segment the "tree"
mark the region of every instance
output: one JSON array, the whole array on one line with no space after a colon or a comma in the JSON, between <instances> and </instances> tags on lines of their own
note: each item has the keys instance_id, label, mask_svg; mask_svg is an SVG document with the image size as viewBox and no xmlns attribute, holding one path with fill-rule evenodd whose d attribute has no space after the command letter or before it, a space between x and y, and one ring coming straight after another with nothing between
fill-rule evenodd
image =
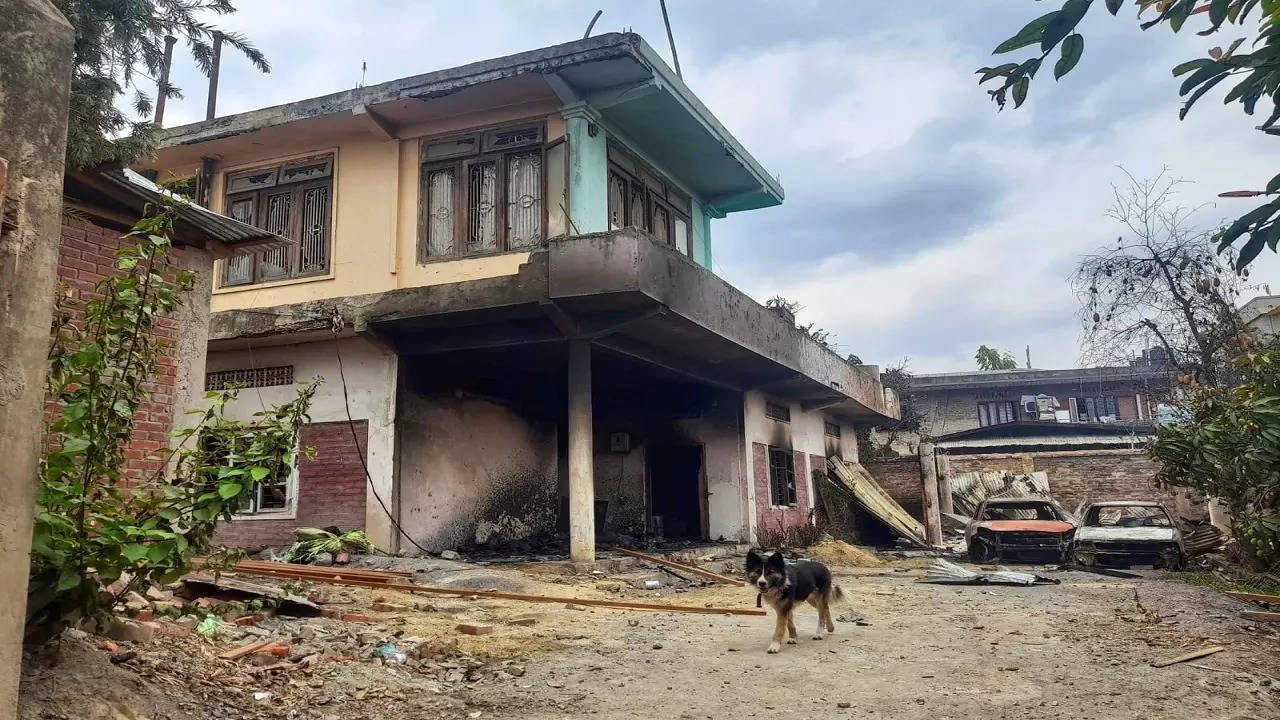
<instances>
[{"instance_id":1,"label":"tree","mask_svg":"<svg viewBox=\"0 0 1280 720\"><path fill-rule=\"evenodd\" d=\"M1233 531L1246 557L1265 569L1280 567L1280 476L1275 469L1280 466L1280 351L1243 354L1232 360L1233 367L1242 375L1243 383L1229 390L1193 384L1189 392L1190 422L1185 424L1162 423L1156 427L1156 436L1147 450L1160 465L1156 479L1167 485L1190 488L1223 501L1231 514Z\"/></svg>"},{"instance_id":2,"label":"tree","mask_svg":"<svg viewBox=\"0 0 1280 720\"><path fill-rule=\"evenodd\" d=\"M800 325L795 317L803 307L799 302L790 300L780 295L776 295L766 300L765 307L775 312L795 325L797 329L823 347L834 350L835 338L832 332L824 329L815 327L816 323L810 323L806 325Z\"/></svg>"},{"instance_id":3,"label":"tree","mask_svg":"<svg viewBox=\"0 0 1280 720\"><path fill-rule=\"evenodd\" d=\"M1205 28L1197 34L1208 36L1256 25L1254 42L1244 45L1245 37L1237 37L1208 51L1207 57L1188 60L1171 69L1175 77L1186 76L1179 90L1186 100L1178 114L1182 120L1201 97L1228 78L1235 78L1235 84L1224 96L1225 104L1238 103L1245 113L1252 116L1260 101L1269 112L1257 129L1270 135L1280 135L1280 18L1280 3L1273 0L1134 0L1142 30L1163 24L1177 34L1193 16L1203 16ZM1084 50L1084 37L1074 30L1095 4L1092 0L1066 0L1060 8L1039 16L994 49L997 55L1033 46L1037 49L1033 56L1020 63L1013 62L979 69L979 85L1000 78L1000 85L988 93L1002 110L1012 95L1015 108L1023 105L1030 84L1043 62L1057 49L1060 53L1054 67L1054 78L1059 79L1076 67ZM1262 190L1238 190L1221 193L1222 197L1275 197L1244 214L1212 236L1221 251L1241 239L1246 238L1235 260L1237 267L1247 266L1266 246L1275 251L1280 240L1280 174L1275 175ZM1125 0L1105 0L1105 8L1115 17L1123 7Z\"/></svg>"},{"instance_id":4,"label":"tree","mask_svg":"<svg viewBox=\"0 0 1280 720\"><path fill-rule=\"evenodd\" d=\"M909 360L904 358L901 362L883 371L881 375L881 381L884 388L894 390L899 400L899 419L891 424L875 427L874 437L869 429L860 429L858 434L859 456L869 460L894 454L891 447L905 434L913 434L919 438L923 433L925 416L916 405L912 392L913 375L909 369Z\"/></svg>"},{"instance_id":5,"label":"tree","mask_svg":"<svg viewBox=\"0 0 1280 720\"><path fill-rule=\"evenodd\" d=\"M166 35L184 39L195 61L207 75L213 67L213 35L220 33L226 44L242 52L260 71L269 72L269 65L263 54L239 33L221 31L200 19L207 14L227 15L236 12L230 0L131 0L127 2L104 2L100 0L54 0L73 27L75 38L67 145L67 166L72 169L103 164L130 164L147 155L155 146L158 131L151 120L155 97L135 84L138 76L158 83L162 75ZM116 106L118 99L131 91L136 120L132 120ZM156 89L170 98L182 97L180 89L172 85Z\"/></svg>"},{"instance_id":6,"label":"tree","mask_svg":"<svg viewBox=\"0 0 1280 720\"><path fill-rule=\"evenodd\" d=\"M983 344L979 346L975 354L975 359L980 370L1008 370L1015 369L1019 366L1011 353L1007 351L1001 351Z\"/></svg>"},{"instance_id":7,"label":"tree","mask_svg":"<svg viewBox=\"0 0 1280 720\"><path fill-rule=\"evenodd\" d=\"M1190 223L1195 211L1175 204L1174 197L1180 182L1165 171L1153 179L1139 180L1126 173L1130 184L1125 188L1114 188L1114 201L1107 214L1126 231L1115 243L1083 258L1070 280L1081 307L1083 361L1088 364L1126 364L1133 357L1155 347L1163 352L1163 362L1190 381L1212 386L1232 383L1229 361L1233 356L1254 343L1236 309L1249 269L1236 270L1234 252L1229 248L1217 254L1211 232L1197 229Z\"/></svg>"},{"instance_id":8,"label":"tree","mask_svg":"<svg viewBox=\"0 0 1280 720\"><path fill-rule=\"evenodd\" d=\"M190 288L191 274L172 270L168 260L173 218L164 211L142 218L127 236L134 244L117 251L117 272L97 282L93 298L79 306L80 316L66 309L57 316L49 358L48 393L58 404L46 432L55 445L41 461L26 617L28 641L42 642L78 620L105 620L113 605L130 591L173 581L190 568L192 555L209 553L218 521L229 518L265 479L287 477L296 459L299 428L306 422L316 383L304 384L293 402L260 411L249 424L226 417L222 411L236 396L234 389L207 393L207 409L189 411L196 421L172 432L176 446L155 452L158 469L148 477L130 476L123 470L139 407L151 395L149 382L157 376L166 345L152 333L156 321L174 310Z\"/></svg>"}]
</instances>

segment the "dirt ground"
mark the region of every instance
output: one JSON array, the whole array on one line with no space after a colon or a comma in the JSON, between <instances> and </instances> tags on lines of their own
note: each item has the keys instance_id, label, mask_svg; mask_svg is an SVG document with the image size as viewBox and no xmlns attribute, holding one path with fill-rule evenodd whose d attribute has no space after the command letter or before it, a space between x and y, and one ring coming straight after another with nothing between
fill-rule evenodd
<instances>
[{"instance_id":1,"label":"dirt ground","mask_svg":"<svg viewBox=\"0 0 1280 720\"><path fill-rule=\"evenodd\" d=\"M837 631L825 641L811 640L817 614L807 608L798 618L800 642L776 655L765 654L773 617L655 613L325 588L327 601L366 608L375 597L424 609L372 614L371 624L309 619L310 630L283 622L278 630L323 653L352 653L384 641L405 645L420 639L437 647L406 665L383 666L366 657L282 673L266 674L212 658L221 647L203 648L193 639L137 647L140 659L114 666L90 644L70 645L71 665L28 669L22 720L57 718L284 718L288 720L472 718L660 717L710 719L751 717L964 718L1280 718L1280 631L1239 619L1245 604L1150 570L1138 581L1071 572L1055 573L1062 584L1031 587L926 585L914 581L921 561L898 561L875 567L836 569L850 600L835 609ZM650 568L585 579L533 574L495 567L429 570L431 581L461 587L729 607L754 608L754 593L747 588L707 587L643 589L643 579L665 577ZM1226 650L1190 663L1155 669L1150 663L1213 644ZM465 636L452 629L459 622L490 623L495 629L491 635ZM97 714L74 711L90 692ZM254 693L272 692L268 700L254 700ZM520 616L532 625L506 624ZM354 651L339 644L350 636Z\"/></svg>"}]
</instances>

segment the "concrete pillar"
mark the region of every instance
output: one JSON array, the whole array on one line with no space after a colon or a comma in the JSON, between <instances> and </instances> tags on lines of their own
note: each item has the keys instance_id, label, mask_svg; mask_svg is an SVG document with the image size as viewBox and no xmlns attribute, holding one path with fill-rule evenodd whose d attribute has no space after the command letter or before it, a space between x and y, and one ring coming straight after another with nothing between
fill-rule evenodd
<instances>
[{"instance_id":1,"label":"concrete pillar","mask_svg":"<svg viewBox=\"0 0 1280 720\"><path fill-rule=\"evenodd\" d=\"M954 509L951 485L951 472L949 458L946 454L936 453L936 462L938 477L939 508L941 513L954 513Z\"/></svg>"},{"instance_id":2,"label":"concrete pillar","mask_svg":"<svg viewBox=\"0 0 1280 720\"><path fill-rule=\"evenodd\" d=\"M0 718L16 718L35 488L40 442L43 430L42 411L59 242L73 35L71 27L49 0L7 0L0 4L0 457L5 458L0 470L0 582Z\"/></svg>"},{"instance_id":3,"label":"concrete pillar","mask_svg":"<svg viewBox=\"0 0 1280 720\"><path fill-rule=\"evenodd\" d=\"M942 540L938 482L934 447L932 443L922 442L919 446L919 461L922 486L924 522L927 542L932 545L940 545Z\"/></svg>"},{"instance_id":4,"label":"concrete pillar","mask_svg":"<svg viewBox=\"0 0 1280 720\"><path fill-rule=\"evenodd\" d=\"M593 563L595 559L595 524L594 501L591 348L590 340L571 340L569 344L568 371L568 453L570 536L570 558L573 563Z\"/></svg>"},{"instance_id":5,"label":"concrete pillar","mask_svg":"<svg viewBox=\"0 0 1280 720\"><path fill-rule=\"evenodd\" d=\"M577 102L563 106L562 114L565 119L569 145L569 214L571 222L570 232L576 235L608 231L608 166L606 137L598 113L584 102Z\"/></svg>"}]
</instances>

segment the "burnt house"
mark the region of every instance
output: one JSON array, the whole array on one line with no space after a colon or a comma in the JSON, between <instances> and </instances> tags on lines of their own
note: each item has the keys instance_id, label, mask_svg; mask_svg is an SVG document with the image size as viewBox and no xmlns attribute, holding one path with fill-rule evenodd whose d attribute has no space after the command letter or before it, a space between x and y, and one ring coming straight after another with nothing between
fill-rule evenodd
<instances>
[{"instance_id":1,"label":"burnt house","mask_svg":"<svg viewBox=\"0 0 1280 720\"><path fill-rule=\"evenodd\" d=\"M875 367L850 364L711 272L713 220L782 203L783 190L639 36L612 34L169 129L151 169L163 181L191 183L214 210L289 238L292 244L220 261L215 271L207 382L244 384L235 412L246 414L290 396L294 381L324 378L302 443L317 452L223 529L223 541L243 545L282 544L299 524L362 527L384 549L409 549L392 523L429 550L567 532L574 561L592 560L597 534L752 540L758 528L809 522L815 501L811 473L832 456L856 460L855 430L897 418L897 398L882 387Z\"/></svg>"}]
</instances>

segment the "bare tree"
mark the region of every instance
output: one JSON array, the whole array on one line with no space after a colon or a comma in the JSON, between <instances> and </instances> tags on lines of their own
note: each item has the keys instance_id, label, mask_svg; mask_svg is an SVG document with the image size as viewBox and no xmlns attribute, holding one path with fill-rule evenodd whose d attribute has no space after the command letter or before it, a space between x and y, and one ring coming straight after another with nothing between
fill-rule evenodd
<instances>
[{"instance_id":1,"label":"bare tree","mask_svg":"<svg viewBox=\"0 0 1280 720\"><path fill-rule=\"evenodd\" d=\"M1227 361L1239 348L1253 344L1235 304L1247 286L1248 269L1236 270L1236 254L1230 247L1218 253L1210 231L1197 228L1191 221L1197 209L1176 204L1175 193L1182 180L1170 177L1167 168L1154 178L1139 180L1125 170L1129 186L1114 188L1114 201L1107 214L1127 230L1113 246L1084 257L1070 280L1081 305L1082 337L1082 361L1088 365L1123 364L1155 347L1158 360L1179 373L1185 381L1213 386L1228 382Z\"/></svg>"}]
</instances>

